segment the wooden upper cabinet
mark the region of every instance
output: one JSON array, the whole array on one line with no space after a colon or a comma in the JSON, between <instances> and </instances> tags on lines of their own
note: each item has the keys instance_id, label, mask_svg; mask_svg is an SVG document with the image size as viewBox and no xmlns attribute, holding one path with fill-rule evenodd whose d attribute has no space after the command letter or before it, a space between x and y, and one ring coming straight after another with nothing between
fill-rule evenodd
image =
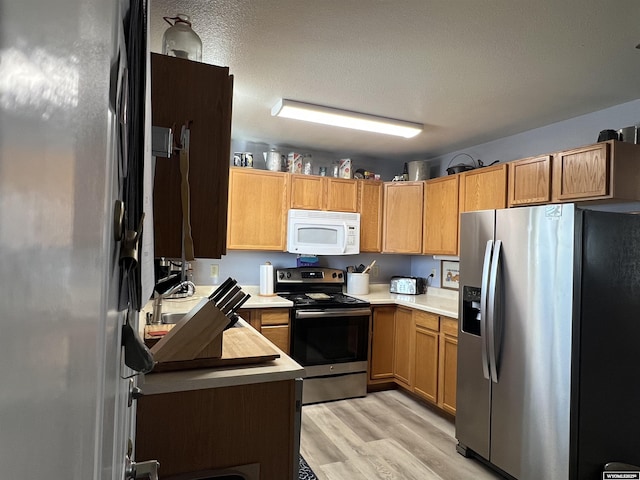
<instances>
[{"instance_id":1,"label":"wooden upper cabinet","mask_svg":"<svg viewBox=\"0 0 640 480\"><path fill-rule=\"evenodd\" d=\"M451 175L430 180L425 183L424 219L423 253L441 255L457 255L458 251L459 193L459 175Z\"/></svg>"},{"instance_id":2,"label":"wooden upper cabinet","mask_svg":"<svg viewBox=\"0 0 640 480\"><path fill-rule=\"evenodd\" d=\"M491 209L499 209L506 208L507 204L507 173L508 165L505 163L503 164L471 170L460 174L459 199L459 211L464 212Z\"/></svg>"},{"instance_id":3,"label":"wooden upper cabinet","mask_svg":"<svg viewBox=\"0 0 640 480\"><path fill-rule=\"evenodd\" d=\"M557 202L587 200L626 201L640 201L640 145L612 140L580 148L559 152L553 156L553 192L552 201Z\"/></svg>"},{"instance_id":4,"label":"wooden upper cabinet","mask_svg":"<svg viewBox=\"0 0 640 480\"><path fill-rule=\"evenodd\" d=\"M342 179L308 175L291 174L291 208L298 209L321 210L348 212L357 212L358 190L357 181L349 179Z\"/></svg>"},{"instance_id":5,"label":"wooden upper cabinet","mask_svg":"<svg viewBox=\"0 0 640 480\"><path fill-rule=\"evenodd\" d=\"M533 205L547 203L551 201L552 157L549 155L535 157L519 160L508 163L508 203L510 207L524 205Z\"/></svg>"},{"instance_id":6,"label":"wooden upper cabinet","mask_svg":"<svg viewBox=\"0 0 640 480\"><path fill-rule=\"evenodd\" d=\"M232 249L285 251L286 247L286 224L289 201L289 175L285 173L256 170L245 168L231 168L229 182L229 204L228 209L229 225L227 235L227 248Z\"/></svg>"},{"instance_id":7,"label":"wooden upper cabinet","mask_svg":"<svg viewBox=\"0 0 640 480\"><path fill-rule=\"evenodd\" d=\"M382 182L368 180L358 181L358 208L357 210L360 214L360 223L361 227L360 236L360 252L380 252L382 248L382 224L383 202L383 186Z\"/></svg>"},{"instance_id":8,"label":"wooden upper cabinet","mask_svg":"<svg viewBox=\"0 0 640 480\"><path fill-rule=\"evenodd\" d=\"M225 252L225 242L227 226L227 205L233 78L227 68L151 53L151 95L152 125L173 128L175 137L179 141L182 124L190 121L189 181L190 193L190 220L195 256L201 258L220 258ZM178 258L182 257L182 211L180 161L178 154L170 158L156 158L154 183L154 220L155 256Z\"/></svg>"},{"instance_id":9,"label":"wooden upper cabinet","mask_svg":"<svg viewBox=\"0 0 640 480\"><path fill-rule=\"evenodd\" d=\"M324 177L305 175L291 174L291 208L296 209L322 210L326 193Z\"/></svg>"},{"instance_id":10,"label":"wooden upper cabinet","mask_svg":"<svg viewBox=\"0 0 640 480\"><path fill-rule=\"evenodd\" d=\"M332 211L351 212L357 212L358 202L358 180L332 178L326 177L327 186L326 189L326 210Z\"/></svg>"},{"instance_id":11,"label":"wooden upper cabinet","mask_svg":"<svg viewBox=\"0 0 640 480\"><path fill-rule=\"evenodd\" d=\"M422 236L423 208L424 204L423 195L424 182L386 182L384 186L383 244L383 252L390 253L418 254L422 253Z\"/></svg>"},{"instance_id":12,"label":"wooden upper cabinet","mask_svg":"<svg viewBox=\"0 0 640 480\"><path fill-rule=\"evenodd\" d=\"M599 143L590 146L558 153L554 157L554 177L557 181L553 184L553 201L569 201L586 198L605 197L610 194L611 163L610 148L610 143Z\"/></svg>"}]
</instances>

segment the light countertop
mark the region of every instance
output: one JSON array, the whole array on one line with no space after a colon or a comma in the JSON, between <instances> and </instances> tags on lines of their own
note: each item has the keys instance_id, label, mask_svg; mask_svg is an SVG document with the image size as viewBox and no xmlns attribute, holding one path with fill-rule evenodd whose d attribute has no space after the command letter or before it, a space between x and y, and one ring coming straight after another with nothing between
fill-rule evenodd
<instances>
[{"instance_id":1,"label":"light countertop","mask_svg":"<svg viewBox=\"0 0 640 480\"><path fill-rule=\"evenodd\" d=\"M162 312L167 313L176 312L180 313L189 311L194 307L204 298L209 296L217 286L206 285L202 286L198 285L196 288L195 294L191 297L178 299L165 298L162 302ZM259 286L242 286L242 290L251 296L242 307L243 309L252 308L291 308L294 303L276 295L270 296L259 296ZM144 320L146 317L146 313L152 311L153 302L150 299L140 313L145 315L140 317L141 324L144 325Z\"/></svg>"},{"instance_id":2,"label":"light countertop","mask_svg":"<svg viewBox=\"0 0 640 480\"><path fill-rule=\"evenodd\" d=\"M394 294L389 293L389 284L371 284L368 295L349 295L370 302L372 306L381 305L400 305L458 319L458 291L429 287L426 294L416 295ZM265 297L259 295L259 286L242 286L243 290L252 296L242 308L270 308L274 307L289 308L293 306L292 302L278 296Z\"/></svg>"},{"instance_id":3,"label":"light countertop","mask_svg":"<svg viewBox=\"0 0 640 480\"><path fill-rule=\"evenodd\" d=\"M457 319L458 317L458 291L429 287L426 294L417 295L395 294L389 293L389 284L371 284L368 295L349 295L370 302L372 306L393 304L417 309Z\"/></svg>"},{"instance_id":4,"label":"light countertop","mask_svg":"<svg viewBox=\"0 0 640 480\"><path fill-rule=\"evenodd\" d=\"M389 293L389 284L371 284L368 295L350 295L370 302L372 306L381 305L400 305L458 319L458 291L432 287L428 287L426 294L417 295L395 294ZM259 308L291 308L294 303L284 298L276 295L272 296L259 296L259 286L241 286L244 292L252 295L242 308L246 309ZM203 298L207 296L214 290L216 286L197 286L195 295L189 298L181 299L163 299L163 312L186 312L190 310ZM144 324L144 315L152 310L151 300L143 309L140 317L141 329Z\"/></svg>"}]
</instances>

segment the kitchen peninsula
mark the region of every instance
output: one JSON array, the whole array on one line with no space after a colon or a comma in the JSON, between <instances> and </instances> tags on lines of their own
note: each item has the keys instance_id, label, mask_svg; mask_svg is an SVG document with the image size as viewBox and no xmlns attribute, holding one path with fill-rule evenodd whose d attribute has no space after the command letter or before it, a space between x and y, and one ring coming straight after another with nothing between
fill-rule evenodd
<instances>
[{"instance_id":1,"label":"kitchen peninsula","mask_svg":"<svg viewBox=\"0 0 640 480\"><path fill-rule=\"evenodd\" d=\"M244 329L252 342L264 342L279 355L277 359L258 364L196 369L146 374L140 384L143 394L138 400L136 430L136 454L140 457L157 459L160 464L159 478L188 478L185 474L211 476L216 472L241 472L248 475L259 471L259 478L297 478L300 423L300 402L304 369L253 329L241 319L231 330ZM211 291L212 287L199 287L194 297L174 300L164 299L165 312L187 312ZM146 314L152 307L148 304L141 314L140 331L144 330ZM282 301L273 297L272 304L279 307ZM223 357L226 345L223 339Z\"/></svg>"}]
</instances>

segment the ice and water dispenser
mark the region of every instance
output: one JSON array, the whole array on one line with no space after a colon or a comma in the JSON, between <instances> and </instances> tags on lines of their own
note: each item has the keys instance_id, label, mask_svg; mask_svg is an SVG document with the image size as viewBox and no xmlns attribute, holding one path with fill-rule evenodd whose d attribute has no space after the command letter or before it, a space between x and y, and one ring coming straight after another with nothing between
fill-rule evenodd
<instances>
[{"instance_id":1,"label":"ice and water dispenser","mask_svg":"<svg viewBox=\"0 0 640 480\"><path fill-rule=\"evenodd\" d=\"M480 308L481 302L481 289L477 287L463 286L462 317L462 331L474 335L480 336L481 332L480 327L481 312Z\"/></svg>"}]
</instances>

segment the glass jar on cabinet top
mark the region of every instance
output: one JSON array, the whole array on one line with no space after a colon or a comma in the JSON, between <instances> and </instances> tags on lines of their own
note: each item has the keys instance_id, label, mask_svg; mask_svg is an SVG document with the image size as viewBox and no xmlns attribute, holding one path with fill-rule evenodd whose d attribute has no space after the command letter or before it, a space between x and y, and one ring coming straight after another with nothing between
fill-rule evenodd
<instances>
[{"instance_id":1,"label":"glass jar on cabinet top","mask_svg":"<svg viewBox=\"0 0 640 480\"><path fill-rule=\"evenodd\" d=\"M202 42L199 36L193 31L190 16L183 14L179 14L175 17L163 17L165 21L171 25L163 34L162 49L163 54L180 58L201 62L202 60Z\"/></svg>"}]
</instances>

